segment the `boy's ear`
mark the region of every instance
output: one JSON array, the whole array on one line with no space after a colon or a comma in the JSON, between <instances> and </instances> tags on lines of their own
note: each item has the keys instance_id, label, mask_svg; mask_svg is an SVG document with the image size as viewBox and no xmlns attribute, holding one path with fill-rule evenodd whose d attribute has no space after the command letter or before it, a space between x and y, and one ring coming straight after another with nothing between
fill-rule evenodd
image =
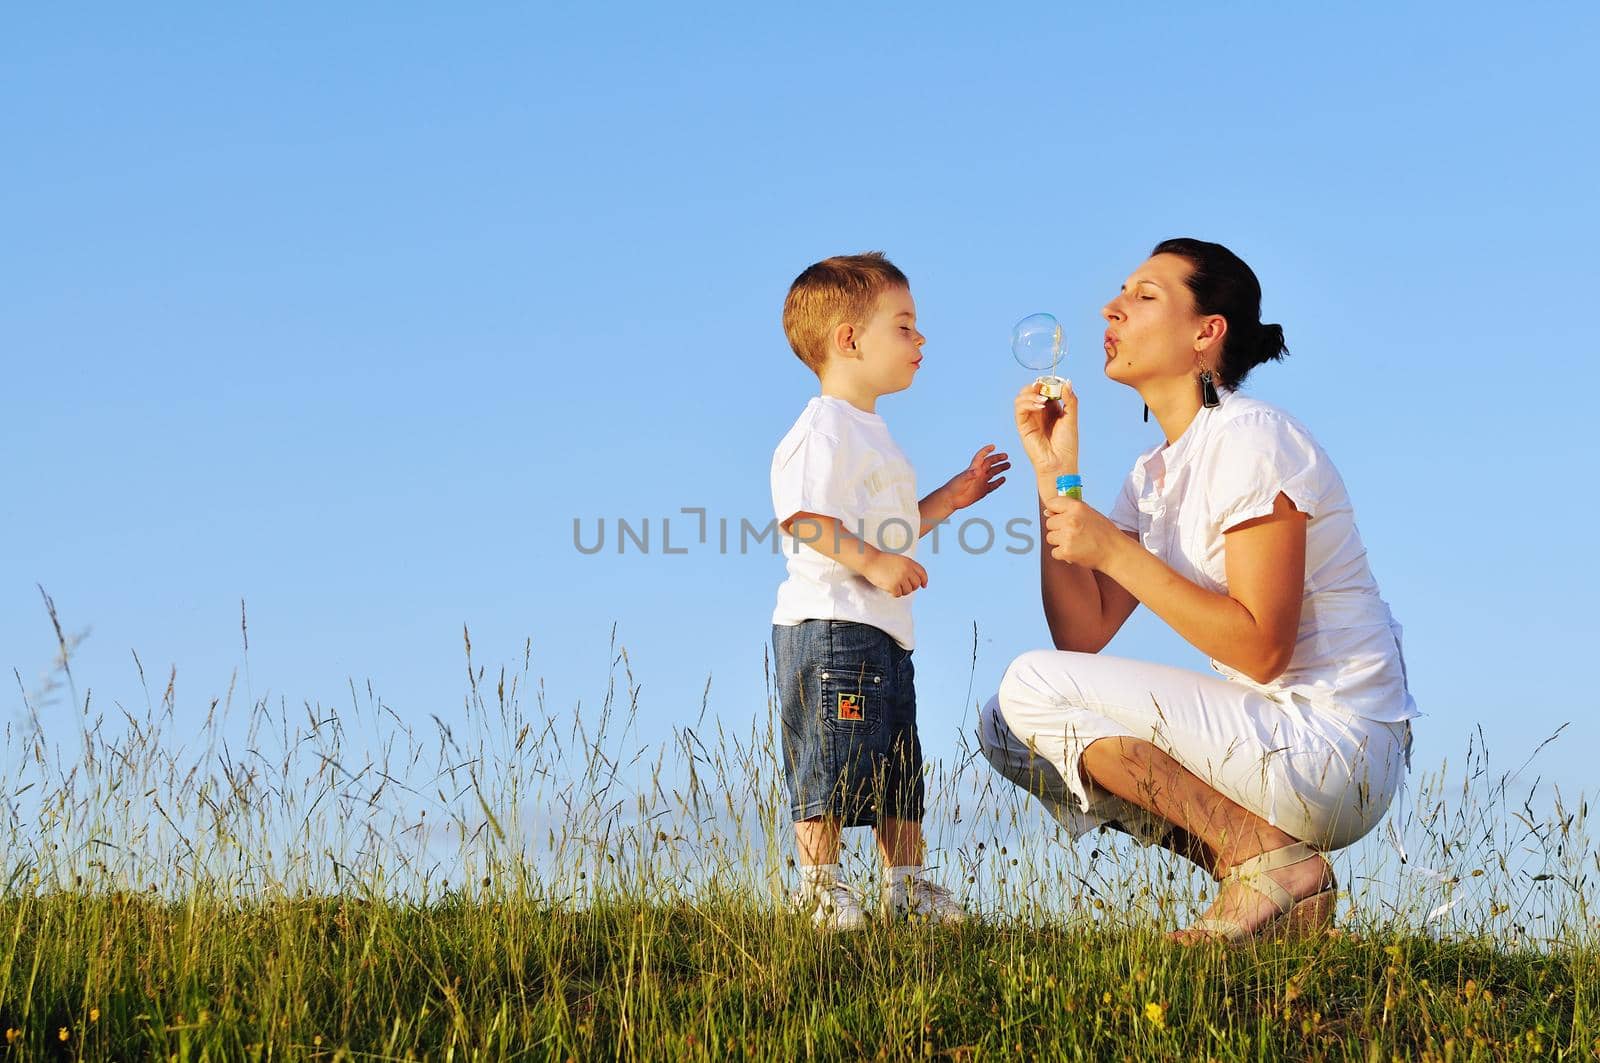
<instances>
[{"instance_id":1,"label":"boy's ear","mask_svg":"<svg viewBox=\"0 0 1600 1063\"><path fill-rule=\"evenodd\" d=\"M856 351L856 341L854 327L849 323L841 323L835 327L833 334L834 347L839 353L847 357L851 356L851 352Z\"/></svg>"}]
</instances>

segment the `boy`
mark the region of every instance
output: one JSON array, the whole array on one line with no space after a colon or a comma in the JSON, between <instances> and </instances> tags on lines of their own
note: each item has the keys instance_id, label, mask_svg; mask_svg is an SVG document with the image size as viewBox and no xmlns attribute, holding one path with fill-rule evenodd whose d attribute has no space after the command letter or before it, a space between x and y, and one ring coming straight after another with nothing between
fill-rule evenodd
<instances>
[{"instance_id":1,"label":"boy","mask_svg":"<svg viewBox=\"0 0 1600 1063\"><path fill-rule=\"evenodd\" d=\"M907 278L879 252L826 259L806 269L790 287L783 313L784 330L797 356L819 377L821 388L775 451L771 475L772 494L788 562L788 577L779 589L773 629L785 772L801 865L801 888L794 900L824 929L855 929L868 918L857 895L839 880L840 828L873 824L884 865L886 914L959 923L966 914L951 893L922 875L922 756L915 723L910 595L929 581L913 556L915 541L959 509L973 504L1002 484L1008 456L985 445L965 470L918 503L913 471L874 409L878 397L908 389L921 362L923 343Z\"/></svg>"}]
</instances>

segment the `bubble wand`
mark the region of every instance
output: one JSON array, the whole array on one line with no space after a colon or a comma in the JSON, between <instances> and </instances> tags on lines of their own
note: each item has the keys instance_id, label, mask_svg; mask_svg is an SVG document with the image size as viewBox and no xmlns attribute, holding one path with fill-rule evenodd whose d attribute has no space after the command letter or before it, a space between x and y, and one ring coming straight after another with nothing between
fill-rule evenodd
<instances>
[{"instance_id":1,"label":"bubble wand","mask_svg":"<svg viewBox=\"0 0 1600 1063\"><path fill-rule=\"evenodd\" d=\"M1026 368L1049 372L1035 380L1041 395L1049 399L1060 399L1067 381L1056 374L1057 367L1066 354L1066 346L1061 325L1054 316L1048 313L1036 313L1024 318L1015 325L1012 334L1012 351L1017 361Z\"/></svg>"},{"instance_id":2,"label":"bubble wand","mask_svg":"<svg viewBox=\"0 0 1600 1063\"><path fill-rule=\"evenodd\" d=\"M1066 352L1061 324L1050 313L1038 313L1027 316L1017 323L1012 332L1012 349L1015 359L1026 368L1037 370L1048 370L1048 374L1040 376L1035 382L1041 395L1048 399L1059 400L1069 382L1055 373ZM1081 477L1077 474L1067 474L1056 477L1057 495L1082 500Z\"/></svg>"}]
</instances>

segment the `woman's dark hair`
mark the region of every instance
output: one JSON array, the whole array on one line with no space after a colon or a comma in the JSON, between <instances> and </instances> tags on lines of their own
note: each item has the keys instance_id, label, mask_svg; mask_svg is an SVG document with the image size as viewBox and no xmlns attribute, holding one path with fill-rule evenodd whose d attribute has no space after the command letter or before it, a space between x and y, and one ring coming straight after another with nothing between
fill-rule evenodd
<instances>
[{"instance_id":1,"label":"woman's dark hair","mask_svg":"<svg viewBox=\"0 0 1600 1063\"><path fill-rule=\"evenodd\" d=\"M1218 367L1220 382L1229 389L1237 388L1254 367L1264 362L1280 360L1288 353L1281 324L1265 324L1260 321L1261 288L1256 275L1244 261L1223 245L1189 238L1174 238L1160 242L1150 254L1171 254L1184 258L1193 266L1187 284L1199 312L1204 315L1221 315L1228 323Z\"/></svg>"}]
</instances>

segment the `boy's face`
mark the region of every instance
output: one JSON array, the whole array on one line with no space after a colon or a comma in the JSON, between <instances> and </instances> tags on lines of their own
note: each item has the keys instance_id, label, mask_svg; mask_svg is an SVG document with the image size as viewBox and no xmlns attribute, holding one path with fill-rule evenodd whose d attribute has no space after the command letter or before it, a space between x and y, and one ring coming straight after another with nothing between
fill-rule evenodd
<instances>
[{"instance_id":1,"label":"boy's face","mask_svg":"<svg viewBox=\"0 0 1600 1063\"><path fill-rule=\"evenodd\" d=\"M846 352L852 356L852 374L875 395L887 395L908 389L922 360L922 347L926 339L917 329L915 304L909 289L891 286L880 294L871 317L851 334L856 349Z\"/></svg>"}]
</instances>

